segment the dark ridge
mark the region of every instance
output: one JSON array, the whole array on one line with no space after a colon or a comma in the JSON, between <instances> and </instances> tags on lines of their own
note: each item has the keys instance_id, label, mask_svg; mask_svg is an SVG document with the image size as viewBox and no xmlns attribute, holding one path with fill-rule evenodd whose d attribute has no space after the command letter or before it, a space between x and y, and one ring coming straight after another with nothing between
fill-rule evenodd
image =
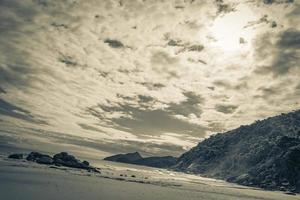
<instances>
[{"instance_id":1,"label":"dark ridge","mask_svg":"<svg viewBox=\"0 0 300 200\"><path fill-rule=\"evenodd\" d=\"M135 153L119 154L104 158L104 160L108 160L109 161L126 163L138 165L148 166L152 167L163 168L167 168L175 164L176 164L176 162L177 158L171 156L157 157L150 157L144 158L137 152L133 152Z\"/></svg>"}]
</instances>

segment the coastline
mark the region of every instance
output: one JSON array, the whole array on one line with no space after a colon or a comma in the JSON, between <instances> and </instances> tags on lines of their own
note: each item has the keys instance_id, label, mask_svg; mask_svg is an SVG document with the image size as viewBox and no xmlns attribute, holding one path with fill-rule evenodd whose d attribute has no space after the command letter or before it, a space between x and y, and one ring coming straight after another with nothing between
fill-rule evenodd
<instances>
[{"instance_id":1,"label":"coastline","mask_svg":"<svg viewBox=\"0 0 300 200\"><path fill-rule=\"evenodd\" d=\"M95 165L101 168L101 174L97 174L78 169L74 169L66 167L56 167L18 160L12 160L2 156L0 158L0 193L3 198L12 200L17 199L70 199L74 200L79 199L103 199L107 200L126 199L130 200L141 199L145 200L156 199L172 200L193 199L200 199L211 200L209 199L248 200L262 199L277 200L284 199L289 200L300 199L300 195L292 196L279 192L262 191L258 189L240 186L222 181L191 175L152 168L135 167L134 165L120 165L109 162L100 162Z\"/></svg>"}]
</instances>

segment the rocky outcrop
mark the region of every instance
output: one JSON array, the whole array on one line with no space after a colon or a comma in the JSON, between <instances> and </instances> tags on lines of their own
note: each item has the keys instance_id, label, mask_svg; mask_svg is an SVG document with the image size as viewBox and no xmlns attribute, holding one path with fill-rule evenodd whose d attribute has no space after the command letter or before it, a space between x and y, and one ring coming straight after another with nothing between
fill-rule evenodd
<instances>
[{"instance_id":1,"label":"rocky outcrop","mask_svg":"<svg viewBox=\"0 0 300 200\"><path fill-rule=\"evenodd\" d=\"M67 153L68 152L63 152L56 154L52 157L46 154L44 154L37 152L30 152L26 158L27 161L35 162L39 164L51 165L62 166L73 168L82 169L92 172L100 173L100 171L96 168L90 165L88 161L85 161L81 162L80 160L76 159L76 157ZM17 159L21 159L23 158L23 154L12 154L8 156L8 158Z\"/></svg>"},{"instance_id":2,"label":"rocky outcrop","mask_svg":"<svg viewBox=\"0 0 300 200\"><path fill-rule=\"evenodd\" d=\"M43 154L36 152L31 152L26 158L27 161L31 161L36 162L40 164L49 164L49 165L53 164L53 160L51 156L44 154Z\"/></svg>"},{"instance_id":3,"label":"rocky outcrop","mask_svg":"<svg viewBox=\"0 0 300 200\"><path fill-rule=\"evenodd\" d=\"M42 164L50 165L53 164L53 159L49 156L45 156L43 157L42 157L36 160L37 163Z\"/></svg>"},{"instance_id":4,"label":"rocky outcrop","mask_svg":"<svg viewBox=\"0 0 300 200\"><path fill-rule=\"evenodd\" d=\"M176 162L177 158L171 156L157 157L150 157L144 158L137 152L133 152L135 153L119 154L104 158L104 160L126 163L140 165L153 167L162 168L167 168L175 164L176 164Z\"/></svg>"},{"instance_id":5,"label":"rocky outcrop","mask_svg":"<svg viewBox=\"0 0 300 200\"><path fill-rule=\"evenodd\" d=\"M60 166L64 166L74 168L84 169L88 170L92 170L92 168L87 161L82 162L78 160L72 155L70 155L66 152L60 152L62 153L55 154L53 158L54 162L54 164Z\"/></svg>"},{"instance_id":6,"label":"rocky outcrop","mask_svg":"<svg viewBox=\"0 0 300 200\"><path fill-rule=\"evenodd\" d=\"M300 192L300 111L296 111L291 113L281 115L256 122L250 125L240 127L227 133L217 134L205 140L178 158L178 163L171 168L176 170L191 173L201 174L210 177L218 178L248 186L260 187L265 189L289 191L296 192Z\"/></svg>"}]
</instances>

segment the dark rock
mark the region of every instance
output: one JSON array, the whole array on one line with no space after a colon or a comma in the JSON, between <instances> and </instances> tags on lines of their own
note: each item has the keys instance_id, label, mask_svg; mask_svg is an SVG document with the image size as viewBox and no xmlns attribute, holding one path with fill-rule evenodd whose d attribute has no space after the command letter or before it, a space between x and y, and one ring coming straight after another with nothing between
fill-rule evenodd
<instances>
[{"instance_id":1,"label":"dark rock","mask_svg":"<svg viewBox=\"0 0 300 200\"><path fill-rule=\"evenodd\" d=\"M27 156L26 160L35 162L39 164L54 165L59 167L62 166L73 168L84 169L90 172L100 173L100 170L91 166L90 165L88 161L84 161L82 162L79 160L75 158L76 157L65 152L60 152L62 153L55 154L53 158L51 156L44 154L43 154L36 152L32 152Z\"/></svg>"},{"instance_id":2,"label":"dark rock","mask_svg":"<svg viewBox=\"0 0 300 200\"><path fill-rule=\"evenodd\" d=\"M87 169L89 173L90 172L97 173L101 174L100 170L96 168L92 167L91 167Z\"/></svg>"},{"instance_id":3,"label":"dark rock","mask_svg":"<svg viewBox=\"0 0 300 200\"><path fill-rule=\"evenodd\" d=\"M58 161L58 163L63 161L64 162L78 162L78 160L72 155L70 155L66 152L60 152L62 153L55 154L53 157L53 158L55 162Z\"/></svg>"},{"instance_id":4,"label":"dark rock","mask_svg":"<svg viewBox=\"0 0 300 200\"><path fill-rule=\"evenodd\" d=\"M55 164L57 164L68 167L75 168L88 169L88 167L87 165L82 163L78 160L72 155L70 155L66 152L60 152L62 153L55 154L53 158Z\"/></svg>"},{"instance_id":5,"label":"dark rock","mask_svg":"<svg viewBox=\"0 0 300 200\"><path fill-rule=\"evenodd\" d=\"M52 159L52 157L48 155L39 153L37 152L31 152L26 158L26 160L30 161L37 162L37 160L39 160L43 158L43 160L48 159Z\"/></svg>"},{"instance_id":6,"label":"dark rock","mask_svg":"<svg viewBox=\"0 0 300 200\"><path fill-rule=\"evenodd\" d=\"M82 163L87 166L89 166L90 165L88 161L83 161Z\"/></svg>"},{"instance_id":7,"label":"dark rock","mask_svg":"<svg viewBox=\"0 0 300 200\"><path fill-rule=\"evenodd\" d=\"M100 173L101 172L97 169L91 166L90 166L89 162L85 161L81 162L81 161L75 158L75 156L71 155L66 152L62 152L55 155L54 155L53 159L53 163L57 166L64 166L72 168L84 169L89 171L90 172Z\"/></svg>"},{"instance_id":8,"label":"dark rock","mask_svg":"<svg viewBox=\"0 0 300 200\"><path fill-rule=\"evenodd\" d=\"M44 156L42 157L37 159L36 162L40 164L44 164L49 165L53 164L53 159L49 156Z\"/></svg>"},{"instance_id":9,"label":"dark rock","mask_svg":"<svg viewBox=\"0 0 300 200\"><path fill-rule=\"evenodd\" d=\"M296 195L296 193L291 192L287 192L284 194L291 195Z\"/></svg>"},{"instance_id":10,"label":"dark rock","mask_svg":"<svg viewBox=\"0 0 300 200\"><path fill-rule=\"evenodd\" d=\"M23 154L12 154L8 156L8 158L13 159L23 159Z\"/></svg>"}]
</instances>

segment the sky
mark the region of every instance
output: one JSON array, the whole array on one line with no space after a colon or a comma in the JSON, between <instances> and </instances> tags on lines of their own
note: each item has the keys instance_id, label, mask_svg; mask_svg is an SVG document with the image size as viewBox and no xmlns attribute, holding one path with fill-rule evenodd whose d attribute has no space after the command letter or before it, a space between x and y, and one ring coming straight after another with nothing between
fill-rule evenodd
<instances>
[{"instance_id":1,"label":"sky","mask_svg":"<svg viewBox=\"0 0 300 200\"><path fill-rule=\"evenodd\" d=\"M81 146L108 154L138 151L145 155L179 155L210 135L232 129L274 115L299 109L300 95L300 0L294 0L150 0L0 0L0 146L10 145L29 148L55 148L58 144L66 147Z\"/></svg>"}]
</instances>

